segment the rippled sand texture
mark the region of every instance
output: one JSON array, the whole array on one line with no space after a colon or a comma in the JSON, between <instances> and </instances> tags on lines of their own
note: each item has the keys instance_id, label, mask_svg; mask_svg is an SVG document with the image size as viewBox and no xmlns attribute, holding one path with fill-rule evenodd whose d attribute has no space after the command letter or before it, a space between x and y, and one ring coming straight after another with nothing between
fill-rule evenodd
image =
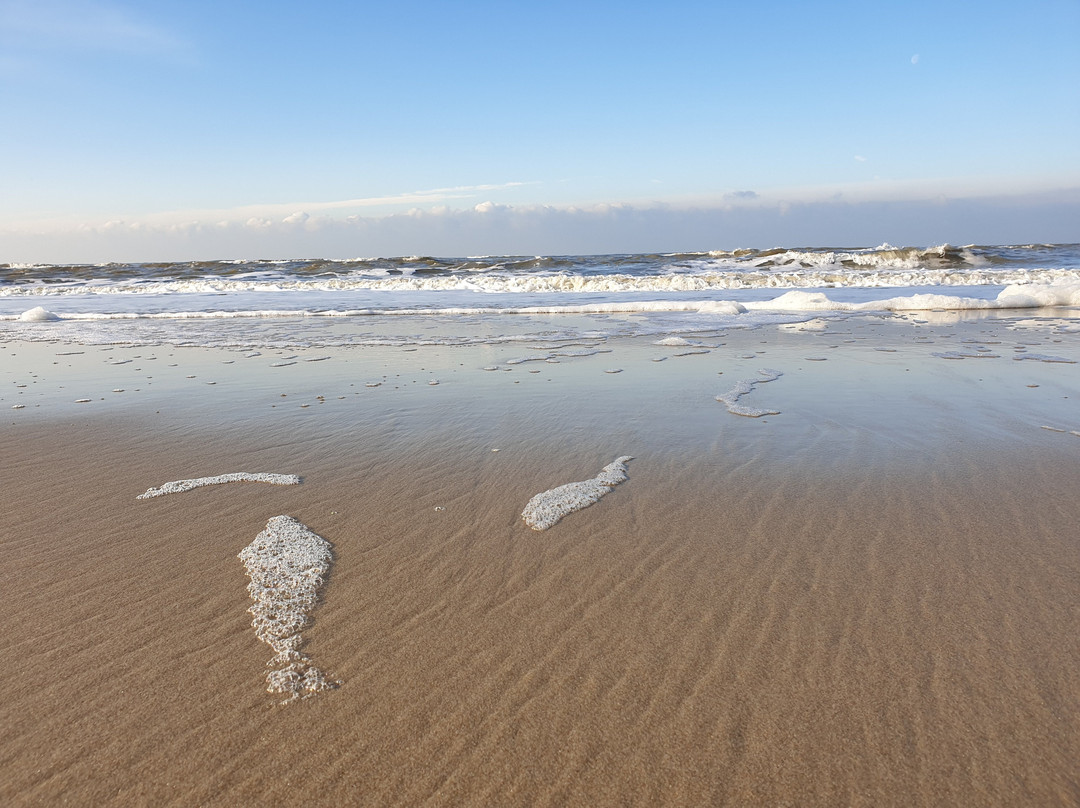
<instances>
[{"instance_id":1,"label":"rippled sand texture","mask_svg":"<svg viewBox=\"0 0 1080 808\"><path fill-rule=\"evenodd\" d=\"M1080 439L1039 425L1072 429L1073 365L929 358L931 372L953 374L949 396L925 400L941 383L914 389L923 361L888 353L829 351L827 361L802 365L806 343L760 348L785 376L765 389L783 418L732 418L713 398L751 367L731 359L766 339L758 333L710 354L651 363L655 345L632 355L614 343L623 374L603 374L611 358L587 357L598 371L569 410L563 392L474 396L473 408L412 407L299 418L300 408L216 431L176 416L35 422L5 429L4 526L0 539L9 667L0 713L0 803L7 805L548 805L1046 806L1080 804L1080 555L1077 537ZM303 639L314 660L341 680L341 688L282 707L265 693L266 649L249 627L247 580L236 554L282 512L334 545L334 573ZM521 522L521 505L552 481L585 479L622 451L634 454L631 480L540 534ZM230 468L287 469L303 476L303 485L219 485L138 502L148 485ZM833 374L823 396L835 418L812 418L810 374ZM483 372L492 359L478 353L454 357L513 392L511 374ZM645 372L664 382L655 400L627 395ZM454 394L453 378L436 388L418 383L415 401ZM693 383L677 363L710 362ZM1034 415L1005 401L1050 401ZM671 416L670 433L655 429L660 411ZM986 395L991 370L1002 394Z\"/></svg>"}]
</instances>

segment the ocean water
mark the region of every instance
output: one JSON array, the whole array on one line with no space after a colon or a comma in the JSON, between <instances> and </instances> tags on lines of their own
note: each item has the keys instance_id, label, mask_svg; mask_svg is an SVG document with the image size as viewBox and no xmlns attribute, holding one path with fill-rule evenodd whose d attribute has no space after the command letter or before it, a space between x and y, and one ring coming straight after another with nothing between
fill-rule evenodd
<instances>
[{"instance_id":1,"label":"ocean water","mask_svg":"<svg viewBox=\"0 0 1080 808\"><path fill-rule=\"evenodd\" d=\"M254 260L78 265L0 264L0 338L103 344L155 344L272 347L306 347L375 344L448 344L644 334L675 334L848 316L854 311L961 312L972 318L1053 306L1059 316L1080 318L1080 244L898 248L886 244L871 248L737 250L694 253L587 256L526 256L365 258L345 260Z\"/></svg>"}]
</instances>

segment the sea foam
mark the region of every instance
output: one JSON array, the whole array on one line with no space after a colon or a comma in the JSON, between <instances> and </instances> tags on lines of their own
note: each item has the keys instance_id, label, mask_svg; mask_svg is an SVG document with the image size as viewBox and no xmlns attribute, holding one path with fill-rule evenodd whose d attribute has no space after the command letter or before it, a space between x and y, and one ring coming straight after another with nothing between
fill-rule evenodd
<instances>
[{"instance_id":1,"label":"sea foam","mask_svg":"<svg viewBox=\"0 0 1080 808\"><path fill-rule=\"evenodd\" d=\"M18 319L24 322L42 322L59 320L61 318L58 315L40 306L26 311L21 314Z\"/></svg>"},{"instance_id":2,"label":"sea foam","mask_svg":"<svg viewBox=\"0 0 1080 808\"><path fill-rule=\"evenodd\" d=\"M603 468L597 476L588 480L569 483L536 495L527 504L522 513L523 520L534 530L541 531L548 529L569 514L592 505L605 495L616 485L627 479L626 463L634 458L630 456L622 456Z\"/></svg>"},{"instance_id":3,"label":"sea foam","mask_svg":"<svg viewBox=\"0 0 1080 808\"><path fill-rule=\"evenodd\" d=\"M1018 361L1025 360L1031 360L1049 363L1054 363L1077 364L1076 360L1065 357L1051 355L1032 353L1023 353L1013 357L1013 359Z\"/></svg>"},{"instance_id":4,"label":"sea foam","mask_svg":"<svg viewBox=\"0 0 1080 808\"><path fill-rule=\"evenodd\" d=\"M168 482L157 488L150 488L136 499L147 499L175 493L182 493L198 487L241 481L260 482L278 485L295 485L301 482L300 477L296 475L239 472L207 477Z\"/></svg>"},{"instance_id":5,"label":"sea foam","mask_svg":"<svg viewBox=\"0 0 1080 808\"><path fill-rule=\"evenodd\" d=\"M733 414L756 418L768 415L778 415L780 411L753 408L738 404L738 399L752 391L756 385L773 381L784 375L780 371L768 369L762 369L757 372L764 378L756 379L740 380L733 389L723 394L716 396L716 400L725 404L729 412Z\"/></svg>"},{"instance_id":6,"label":"sea foam","mask_svg":"<svg viewBox=\"0 0 1080 808\"><path fill-rule=\"evenodd\" d=\"M274 668L266 674L267 692L286 695L283 704L336 687L339 683L311 664L310 659L299 651L302 644L301 631L310 624L309 614L318 603L318 594L328 575L332 559L331 544L291 517L282 515L271 518L265 528L239 555L250 579L247 589L254 602L248 611L253 615L252 625L259 639L269 645L275 654L267 666Z\"/></svg>"}]
</instances>

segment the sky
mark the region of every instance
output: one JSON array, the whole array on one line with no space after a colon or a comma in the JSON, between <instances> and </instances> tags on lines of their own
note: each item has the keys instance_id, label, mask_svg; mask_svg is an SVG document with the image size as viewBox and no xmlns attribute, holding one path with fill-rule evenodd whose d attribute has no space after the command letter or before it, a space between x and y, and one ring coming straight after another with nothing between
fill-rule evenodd
<instances>
[{"instance_id":1,"label":"sky","mask_svg":"<svg viewBox=\"0 0 1080 808\"><path fill-rule=\"evenodd\" d=\"M623 253L760 247L1080 242L1080 0L849 2L658 2L413 0L296 3L217 0L0 0L0 262L77 262L418 255Z\"/></svg>"}]
</instances>

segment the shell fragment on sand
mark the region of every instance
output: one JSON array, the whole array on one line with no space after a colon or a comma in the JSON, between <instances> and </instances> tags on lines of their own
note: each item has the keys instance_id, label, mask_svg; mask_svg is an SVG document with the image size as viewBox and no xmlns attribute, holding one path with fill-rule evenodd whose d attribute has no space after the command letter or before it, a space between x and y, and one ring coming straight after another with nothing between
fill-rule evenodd
<instances>
[{"instance_id":1,"label":"shell fragment on sand","mask_svg":"<svg viewBox=\"0 0 1080 808\"><path fill-rule=\"evenodd\" d=\"M301 483L299 475L292 475L269 473L255 473L239 472L207 477L168 482L157 488L150 488L136 499L148 499L169 494L186 492L195 488L232 482L261 482L278 485L295 485Z\"/></svg>"},{"instance_id":2,"label":"shell fragment on sand","mask_svg":"<svg viewBox=\"0 0 1080 808\"><path fill-rule=\"evenodd\" d=\"M339 683L311 664L310 659L300 652L302 641L301 632L310 622L309 614L318 603L318 594L328 575L332 559L331 544L291 517L282 515L271 518L262 532L238 554L250 579L248 591L254 603L248 610L253 616L252 624L258 638L269 645L275 654L267 666L274 668L266 674L267 692L286 695L283 704L337 687Z\"/></svg>"},{"instance_id":3,"label":"shell fragment on sand","mask_svg":"<svg viewBox=\"0 0 1080 808\"><path fill-rule=\"evenodd\" d=\"M567 515L592 505L605 495L616 485L627 479L626 463L634 458L630 456L622 456L603 468L597 476L589 480L569 483L536 495L528 503L522 513L522 518L532 529L540 531L548 529Z\"/></svg>"},{"instance_id":4,"label":"shell fragment on sand","mask_svg":"<svg viewBox=\"0 0 1080 808\"><path fill-rule=\"evenodd\" d=\"M778 415L780 411L753 408L738 404L738 399L752 391L756 385L773 381L784 375L778 370L762 369L757 372L764 378L743 380L737 382L735 387L726 393L716 396L716 400L725 404L729 412L733 414L756 418L768 415Z\"/></svg>"}]
</instances>

